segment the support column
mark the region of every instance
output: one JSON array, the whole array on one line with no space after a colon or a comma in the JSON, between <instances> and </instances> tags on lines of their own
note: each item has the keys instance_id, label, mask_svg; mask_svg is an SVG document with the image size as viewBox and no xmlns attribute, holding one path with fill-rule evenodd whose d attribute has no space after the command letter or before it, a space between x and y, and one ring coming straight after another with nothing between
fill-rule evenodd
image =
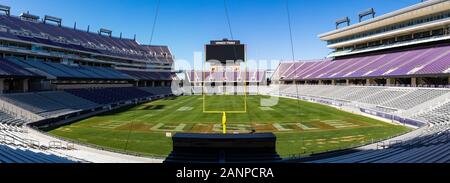
<instances>
[{"instance_id":1,"label":"support column","mask_svg":"<svg viewBox=\"0 0 450 183\"><path fill-rule=\"evenodd\" d=\"M321 80L319 80L318 84L321 85L323 85L323 81Z\"/></svg>"},{"instance_id":2,"label":"support column","mask_svg":"<svg viewBox=\"0 0 450 183\"><path fill-rule=\"evenodd\" d=\"M394 85L395 83L395 79L393 78L389 78L387 79L386 80L386 85Z\"/></svg>"},{"instance_id":3,"label":"support column","mask_svg":"<svg viewBox=\"0 0 450 183\"><path fill-rule=\"evenodd\" d=\"M377 83L376 84L375 79L366 79L366 84L369 85L376 85Z\"/></svg>"},{"instance_id":4,"label":"support column","mask_svg":"<svg viewBox=\"0 0 450 183\"><path fill-rule=\"evenodd\" d=\"M4 88L4 80L2 77L0 80L0 94L3 94Z\"/></svg>"},{"instance_id":5,"label":"support column","mask_svg":"<svg viewBox=\"0 0 450 183\"><path fill-rule=\"evenodd\" d=\"M416 87L417 85L417 78L413 77L412 79L411 77L411 85L412 87Z\"/></svg>"},{"instance_id":6,"label":"support column","mask_svg":"<svg viewBox=\"0 0 450 183\"><path fill-rule=\"evenodd\" d=\"M348 79L346 79L346 85L350 85L350 80Z\"/></svg>"},{"instance_id":7,"label":"support column","mask_svg":"<svg viewBox=\"0 0 450 183\"><path fill-rule=\"evenodd\" d=\"M332 80L332 85L336 85L336 80Z\"/></svg>"},{"instance_id":8,"label":"support column","mask_svg":"<svg viewBox=\"0 0 450 183\"><path fill-rule=\"evenodd\" d=\"M29 79L24 79L23 82L23 90L24 92L28 92L29 88Z\"/></svg>"},{"instance_id":9,"label":"support column","mask_svg":"<svg viewBox=\"0 0 450 183\"><path fill-rule=\"evenodd\" d=\"M155 87L155 81L151 81L152 84L150 85L153 87Z\"/></svg>"}]
</instances>

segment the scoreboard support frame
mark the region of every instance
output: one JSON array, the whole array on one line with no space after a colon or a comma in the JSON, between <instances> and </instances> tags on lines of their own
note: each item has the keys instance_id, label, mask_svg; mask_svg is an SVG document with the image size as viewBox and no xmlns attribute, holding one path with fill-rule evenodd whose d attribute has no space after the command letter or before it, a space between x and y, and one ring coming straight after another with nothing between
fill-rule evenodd
<instances>
[{"instance_id":1,"label":"scoreboard support frame","mask_svg":"<svg viewBox=\"0 0 450 183\"><path fill-rule=\"evenodd\" d=\"M206 66L205 68L206 62L206 52L204 54L204 58L202 66L203 67L202 76L203 84L202 88L203 108L203 113L210 114L221 114L225 112L225 113L234 114L243 114L247 113L248 109L247 108L247 62L245 61L245 66L244 70L245 72L243 80L244 106L244 110L242 111L228 111L224 110L220 111L214 110L206 110L206 102L205 87L205 83L206 79L205 76ZM248 60L247 59L246 46L244 46L245 51L244 49L245 60ZM240 70L238 71L242 73L242 71ZM205 45L205 49L206 51L206 46Z\"/></svg>"}]
</instances>

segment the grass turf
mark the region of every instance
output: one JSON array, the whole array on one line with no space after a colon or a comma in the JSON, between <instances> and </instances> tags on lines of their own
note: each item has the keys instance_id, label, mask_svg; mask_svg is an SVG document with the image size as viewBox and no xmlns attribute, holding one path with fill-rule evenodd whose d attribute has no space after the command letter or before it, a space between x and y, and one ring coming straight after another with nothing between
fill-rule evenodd
<instances>
[{"instance_id":1,"label":"grass turf","mask_svg":"<svg viewBox=\"0 0 450 183\"><path fill-rule=\"evenodd\" d=\"M221 114L203 113L203 99L206 111L244 111L244 96L206 96L205 100L202 96L183 96L163 99L132 107L95 116L76 123L58 128L48 132L54 135L84 143L93 144L121 151L130 151L145 155L165 157L171 150L171 137L166 137L167 133L185 132L206 133L219 133L221 128ZM307 154L339 149L368 143L409 131L406 127L390 124L362 116L341 111L329 106L283 98L278 98L278 105L267 107L261 106L261 99L269 99L265 96L247 96L247 112L242 114L227 114L227 119L229 132L245 133L254 130L258 132L274 132L277 137L277 150L279 154L285 157L292 154Z\"/></svg>"}]
</instances>

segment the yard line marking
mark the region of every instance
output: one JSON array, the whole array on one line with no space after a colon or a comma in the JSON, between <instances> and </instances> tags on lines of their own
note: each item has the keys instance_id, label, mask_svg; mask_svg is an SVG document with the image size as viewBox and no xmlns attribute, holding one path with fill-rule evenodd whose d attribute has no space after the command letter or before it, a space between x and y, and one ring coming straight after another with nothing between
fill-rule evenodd
<instances>
[{"instance_id":1,"label":"yard line marking","mask_svg":"<svg viewBox=\"0 0 450 183\"><path fill-rule=\"evenodd\" d=\"M288 129L284 128L281 124L277 123L274 123L272 124L274 128L275 127L278 131L290 131L293 129Z\"/></svg>"},{"instance_id":2,"label":"yard line marking","mask_svg":"<svg viewBox=\"0 0 450 183\"><path fill-rule=\"evenodd\" d=\"M296 125L300 128L304 130L314 130L318 128L310 127L309 127L301 123L296 123Z\"/></svg>"},{"instance_id":3,"label":"yard line marking","mask_svg":"<svg viewBox=\"0 0 450 183\"><path fill-rule=\"evenodd\" d=\"M180 132L184 130L184 129L187 125L183 123L181 123L175 126L176 125L172 125L161 123L159 123L157 124L150 129L153 131L157 131L174 132Z\"/></svg>"},{"instance_id":4,"label":"yard line marking","mask_svg":"<svg viewBox=\"0 0 450 183\"><path fill-rule=\"evenodd\" d=\"M270 107L260 107L259 106L260 110L265 111L274 111L274 109Z\"/></svg>"}]
</instances>

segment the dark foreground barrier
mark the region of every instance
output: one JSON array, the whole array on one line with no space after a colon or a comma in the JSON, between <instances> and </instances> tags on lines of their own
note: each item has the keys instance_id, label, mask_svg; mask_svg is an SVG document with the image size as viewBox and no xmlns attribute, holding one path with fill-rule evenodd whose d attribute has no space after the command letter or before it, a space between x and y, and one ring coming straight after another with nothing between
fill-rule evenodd
<instances>
[{"instance_id":1,"label":"dark foreground barrier","mask_svg":"<svg viewBox=\"0 0 450 183\"><path fill-rule=\"evenodd\" d=\"M173 150L164 163L234 163L257 162L276 162L282 160L276 151L276 136L272 133L239 134L203 134L181 133L173 135Z\"/></svg>"}]
</instances>

